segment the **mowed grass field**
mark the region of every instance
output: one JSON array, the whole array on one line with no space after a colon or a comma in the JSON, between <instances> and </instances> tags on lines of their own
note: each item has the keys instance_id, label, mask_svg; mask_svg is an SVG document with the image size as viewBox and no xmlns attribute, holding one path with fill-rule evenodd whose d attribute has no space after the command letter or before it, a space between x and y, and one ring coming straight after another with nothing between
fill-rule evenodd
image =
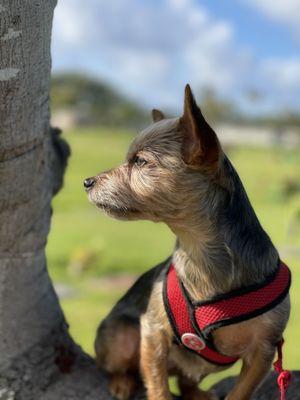
<instances>
[{"instance_id":1,"label":"mowed grass field","mask_svg":"<svg viewBox=\"0 0 300 400\"><path fill-rule=\"evenodd\" d=\"M72 152L65 178L64 186L53 202L54 211L51 230L47 247L49 273L62 294L61 301L67 319L70 324L70 330L76 341L89 353L93 355L93 342L97 325L127 288L135 277L167 257L172 251L175 238L164 225L147 222L122 222L110 219L100 213L88 202L82 183L85 178L117 165L124 159L128 146L134 135L132 132L110 130L99 128L64 133L64 138L69 142ZM280 251L282 257L290 266L293 272L292 299L292 314L286 334L285 357L285 366L292 369L300 369L300 349L298 345L300 334L300 194L299 188L300 176L300 149L266 148L247 148L233 147L226 150L244 182L250 198L262 224ZM208 378L206 386L221 378L219 374L216 378ZM237 373L237 366L222 375Z\"/></svg>"}]
</instances>

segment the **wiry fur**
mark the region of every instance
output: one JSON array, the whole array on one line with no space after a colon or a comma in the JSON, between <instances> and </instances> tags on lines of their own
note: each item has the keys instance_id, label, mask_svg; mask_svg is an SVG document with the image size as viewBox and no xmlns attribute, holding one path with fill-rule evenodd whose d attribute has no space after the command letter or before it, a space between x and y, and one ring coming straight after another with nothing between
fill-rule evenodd
<instances>
[{"instance_id":1,"label":"wiry fur","mask_svg":"<svg viewBox=\"0 0 300 400\"><path fill-rule=\"evenodd\" d=\"M195 102L189 87L186 88L184 113L181 118L165 119L163 114L155 109L153 113L155 123L138 135L129 149L125 163L119 167L96 176L94 186L89 189L89 199L110 216L125 220L142 219L165 222L177 236L176 246L172 257L178 274L192 297L198 300L206 299L214 295L227 292L241 286L263 281L277 266L278 254L270 239L261 226L251 206L242 184L234 168L222 150L215 134L203 117ZM130 377L139 367L139 361L150 400L170 400L167 378L169 373L175 373L179 378L179 385L186 399L212 399L212 395L199 390L196 385L208 374L222 369L173 344L173 334L166 315L162 298L162 274L169 262L165 262L142 277L117 305L99 328L96 343L96 351L99 364L112 374L112 382L124 382L124 376ZM214 344L223 354L242 357L243 367L235 388L227 395L228 400L248 400L270 368L276 345L280 338L287 322L289 313L289 297L272 310L259 317L240 323L220 328L213 332ZM119 386L111 391L123 400L130 395L127 387L122 391Z\"/></svg>"}]
</instances>

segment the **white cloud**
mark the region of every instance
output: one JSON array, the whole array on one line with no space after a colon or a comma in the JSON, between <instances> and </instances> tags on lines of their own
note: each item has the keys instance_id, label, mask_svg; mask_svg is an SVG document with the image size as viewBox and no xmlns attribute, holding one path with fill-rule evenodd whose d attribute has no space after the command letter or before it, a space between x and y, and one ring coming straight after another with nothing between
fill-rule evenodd
<instances>
[{"instance_id":1,"label":"white cloud","mask_svg":"<svg viewBox=\"0 0 300 400\"><path fill-rule=\"evenodd\" d=\"M88 69L112 81L134 97L145 97L148 103L164 103L175 107L182 98L183 85L190 80L196 87L203 83L223 89L228 88L232 80L229 65L224 66L226 55L226 48L231 54L230 44L232 36L232 29L228 23L212 20L204 9L191 0L171 0L157 1L123 0L116 2L108 2L104 0L86 0L83 7L81 0L64 0L59 2L55 14L53 40L53 60L54 70L67 66L77 68Z\"/></svg>"},{"instance_id":2,"label":"white cloud","mask_svg":"<svg viewBox=\"0 0 300 400\"><path fill-rule=\"evenodd\" d=\"M271 109L276 109L279 111L288 109L291 110L299 109L300 91L300 57L298 58L286 59L274 58L263 60L260 67L260 71L262 83L262 87L267 81L267 87L266 89L269 95L269 99L267 101Z\"/></svg>"},{"instance_id":3,"label":"white cloud","mask_svg":"<svg viewBox=\"0 0 300 400\"><path fill-rule=\"evenodd\" d=\"M78 8L74 7L68 6L68 4L63 2L59 2L55 12L54 25L54 39L56 48L60 49L66 46L73 46L82 45L84 39L85 25L85 21L80 18L80 14Z\"/></svg>"},{"instance_id":4,"label":"white cloud","mask_svg":"<svg viewBox=\"0 0 300 400\"><path fill-rule=\"evenodd\" d=\"M249 4L255 7L265 15L271 19L280 23L282 23L297 36L298 39L300 39L300 0L244 0Z\"/></svg>"},{"instance_id":5,"label":"white cloud","mask_svg":"<svg viewBox=\"0 0 300 400\"><path fill-rule=\"evenodd\" d=\"M300 91L300 58L294 58L292 59L268 59L263 62L262 67L262 72L264 76L269 78L273 85L277 87L280 90L284 90L288 89L290 91Z\"/></svg>"},{"instance_id":6,"label":"white cloud","mask_svg":"<svg viewBox=\"0 0 300 400\"><path fill-rule=\"evenodd\" d=\"M214 87L220 93L241 100L246 89L253 87L263 88L267 96L273 96L277 89L284 93L292 90L296 97L300 79L296 72L299 59L288 59L256 60L250 50L237 45L237 36L233 26L227 21L214 19L196 0L120 0L116 1L98 0L85 0L84 6L82 0L59 0L55 14L53 36L53 69L80 69L89 71L98 76L111 82L122 91L152 107L181 107L184 85L189 81L196 91L202 86ZM284 79L279 79L282 71L285 75ZM278 6L280 0L271 0ZM272 3L267 0L261 0L261 3ZM272 102L273 106L281 102L279 97L276 104ZM293 2L285 0L284 4ZM243 0L253 2L257 0Z\"/></svg>"}]
</instances>

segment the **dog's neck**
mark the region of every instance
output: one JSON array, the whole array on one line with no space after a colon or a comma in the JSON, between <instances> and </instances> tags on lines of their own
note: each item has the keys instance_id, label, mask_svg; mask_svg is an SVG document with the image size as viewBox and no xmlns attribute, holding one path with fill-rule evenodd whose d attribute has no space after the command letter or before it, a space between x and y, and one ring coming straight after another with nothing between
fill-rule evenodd
<instances>
[{"instance_id":1,"label":"dog's neck","mask_svg":"<svg viewBox=\"0 0 300 400\"><path fill-rule=\"evenodd\" d=\"M181 225L175 224L169 225L178 238L173 256L173 260L177 271L181 279L187 287L193 297L205 299L219 293L224 293L239 287L262 281L277 267L278 254L271 241L259 223L238 176L228 160L227 169L234 187L230 197L226 202L222 201L217 202L212 196L210 200L212 206L204 208L200 206L196 215L191 215L189 221Z\"/></svg>"},{"instance_id":2,"label":"dog's neck","mask_svg":"<svg viewBox=\"0 0 300 400\"><path fill-rule=\"evenodd\" d=\"M238 280L239 274L235 265L229 248L216 236L211 241L211 232L203 228L198 230L194 229L189 231L176 228L173 229L177 236L177 241L173 256L173 261L178 274L180 278L190 292L192 296L200 300L214 295L221 292L223 293L230 290L234 281Z\"/></svg>"}]
</instances>

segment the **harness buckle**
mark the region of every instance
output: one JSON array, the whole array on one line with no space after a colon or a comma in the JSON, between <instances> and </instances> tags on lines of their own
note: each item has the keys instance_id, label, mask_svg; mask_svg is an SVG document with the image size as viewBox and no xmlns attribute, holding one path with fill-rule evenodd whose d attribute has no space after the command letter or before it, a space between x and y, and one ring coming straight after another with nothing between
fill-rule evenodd
<instances>
[{"instance_id":1,"label":"harness buckle","mask_svg":"<svg viewBox=\"0 0 300 400\"><path fill-rule=\"evenodd\" d=\"M191 333L184 333L181 337L181 341L183 345L190 349L195 351L198 352L202 351L206 346L206 345L202 338L201 339L198 335Z\"/></svg>"}]
</instances>

